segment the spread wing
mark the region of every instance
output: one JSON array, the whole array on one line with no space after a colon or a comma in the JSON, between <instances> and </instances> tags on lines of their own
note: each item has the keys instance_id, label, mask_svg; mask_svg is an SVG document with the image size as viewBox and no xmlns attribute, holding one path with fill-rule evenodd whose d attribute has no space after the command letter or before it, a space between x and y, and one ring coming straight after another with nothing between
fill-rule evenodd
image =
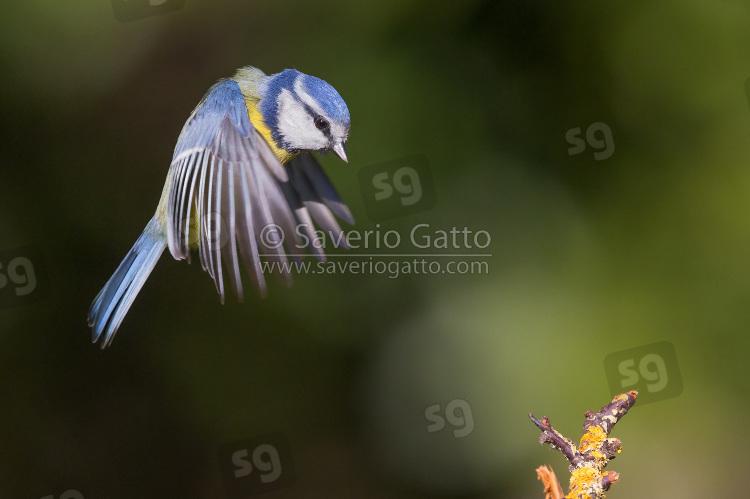
<instances>
[{"instance_id":1,"label":"spread wing","mask_svg":"<svg viewBox=\"0 0 750 499\"><path fill-rule=\"evenodd\" d=\"M353 218L317 161L308 152L297 156L285 166L280 163L265 140L250 122L244 99L236 81L223 79L211 88L188 120L178 140L169 173L166 213L167 241L170 252L175 259L190 259L190 247L197 245L202 267L214 280L223 304L225 293L224 270L228 274L231 286L241 301L244 295L239 266L242 260L253 284L263 297L266 293L265 273L272 271L287 285L291 284L291 266L288 257L297 262L307 247L322 261L324 255L313 222L342 242L341 229L333 214L352 224Z\"/></svg>"}]
</instances>

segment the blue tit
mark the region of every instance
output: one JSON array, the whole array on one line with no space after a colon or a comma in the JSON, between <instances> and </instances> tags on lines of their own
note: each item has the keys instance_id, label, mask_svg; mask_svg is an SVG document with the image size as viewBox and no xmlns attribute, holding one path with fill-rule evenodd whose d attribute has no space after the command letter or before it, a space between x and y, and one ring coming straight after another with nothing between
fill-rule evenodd
<instances>
[{"instance_id":1,"label":"blue tit","mask_svg":"<svg viewBox=\"0 0 750 499\"><path fill-rule=\"evenodd\" d=\"M320 260L324 259L316 223L326 234L342 234L335 215L353 225L353 217L311 151L332 151L347 163L345 145L350 127L350 113L339 93L327 82L291 68L270 76L251 66L238 70L232 78L220 80L209 89L185 123L177 142L167 177L156 212L135 244L91 305L88 316L94 343L102 338L101 348L110 345L132 303L167 246L174 259L190 261L191 250L197 249L202 268L212 277L223 304L226 290L224 272L229 276L229 283L240 301L244 297L239 265L241 259L259 295L266 296L266 286L261 257L276 262L274 273L287 285L292 284L288 256L297 262L306 245Z\"/></svg>"}]
</instances>

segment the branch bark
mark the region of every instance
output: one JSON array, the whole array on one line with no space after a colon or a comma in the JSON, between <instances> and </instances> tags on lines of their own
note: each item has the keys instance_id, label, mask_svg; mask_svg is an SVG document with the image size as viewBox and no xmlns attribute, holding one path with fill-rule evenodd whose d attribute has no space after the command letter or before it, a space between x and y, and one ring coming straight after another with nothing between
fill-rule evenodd
<instances>
[{"instance_id":1,"label":"branch bark","mask_svg":"<svg viewBox=\"0 0 750 499\"><path fill-rule=\"evenodd\" d=\"M602 498L611 485L619 480L619 475L613 471L602 473L603 469L621 448L621 441L615 438L607 438L617 422L623 417L634 404L637 397L637 391L631 391L616 396L611 403L604 406L596 413L589 409L585 414L583 426L584 434L577 448L572 441L553 429L547 416L538 421L530 412L529 418L542 432L539 439L540 443L548 443L551 447L561 451L570 464L569 469L571 473L569 491L564 499L597 499ZM562 499L562 489L553 471L545 465L536 470L545 487L546 499Z\"/></svg>"}]
</instances>

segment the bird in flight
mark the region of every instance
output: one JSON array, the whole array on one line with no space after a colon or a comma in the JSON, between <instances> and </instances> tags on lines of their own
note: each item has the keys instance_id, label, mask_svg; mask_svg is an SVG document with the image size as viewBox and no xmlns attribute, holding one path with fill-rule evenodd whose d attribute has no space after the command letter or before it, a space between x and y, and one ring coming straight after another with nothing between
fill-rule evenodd
<instances>
[{"instance_id":1,"label":"bird in flight","mask_svg":"<svg viewBox=\"0 0 750 499\"><path fill-rule=\"evenodd\" d=\"M266 296L266 284L260 257L279 264L272 268L286 285L292 284L288 258L297 261L307 246L319 259L325 259L315 223L327 234L342 234L335 216L353 225L354 219L319 163L312 155L312 151L332 151L347 163L345 146L350 126L350 115L345 102L333 87L321 79L290 69L269 76L251 66L240 68L232 78L221 79L209 89L187 120L178 139L162 194L155 213L132 248L92 303L88 316L94 342L101 340L101 348L109 346L135 298L166 247L176 260L190 259L191 250L197 249L202 267L213 279L223 304L227 288L231 286L240 301L243 297L243 286L240 274L241 259L259 295ZM342 246L347 248L345 238L338 237Z\"/></svg>"}]
</instances>

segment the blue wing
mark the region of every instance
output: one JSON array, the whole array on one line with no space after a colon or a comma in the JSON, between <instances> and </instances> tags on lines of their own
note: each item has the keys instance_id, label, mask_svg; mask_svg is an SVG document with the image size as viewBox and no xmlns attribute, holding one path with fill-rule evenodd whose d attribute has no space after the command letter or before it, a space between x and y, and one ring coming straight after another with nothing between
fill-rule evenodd
<instances>
[{"instance_id":1,"label":"blue wing","mask_svg":"<svg viewBox=\"0 0 750 499\"><path fill-rule=\"evenodd\" d=\"M244 297L238 261L242 260L254 285L263 296L266 292L266 285L260 261L261 255L280 263L273 268L287 285L292 284L287 255L295 259L304 251L298 229L312 241L310 249L320 258L324 258L314 230L313 219L326 231L339 234L341 230L332 213L353 224L353 219L320 166L309 154L303 154L283 166L250 121L243 96L236 81L223 79L211 87L186 123L178 141L170 168L167 202L166 222L168 248L175 259L190 259L190 241L197 241L201 265L213 278L223 303L225 294L223 271L225 267L239 299Z\"/></svg>"}]
</instances>

